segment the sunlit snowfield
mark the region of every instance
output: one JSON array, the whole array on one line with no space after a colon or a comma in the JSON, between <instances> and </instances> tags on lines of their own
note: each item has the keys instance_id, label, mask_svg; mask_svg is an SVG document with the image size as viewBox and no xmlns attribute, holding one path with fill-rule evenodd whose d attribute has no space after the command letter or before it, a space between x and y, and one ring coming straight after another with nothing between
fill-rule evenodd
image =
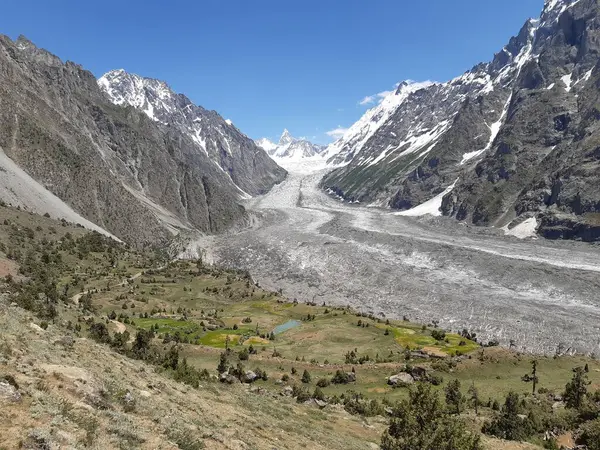
<instances>
[{"instance_id":1,"label":"sunlit snowfield","mask_svg":"<svg viewBox=\"0 0 600 450\"><path fill-rule=\"evenodd\" d=\"M506 344L512 339L519 348L529 351L552 353L560 347L564 351L597 352L600 341L600 247L590 244L536 240L520 240L496 230L468 227L446 218L415 218L399 216L386 210L342 203L317 189L324 170L312 162L288 164L289 178L265 196L249 201L245 206L254 214L253 226L239 233L208 238L199 242L209 260L248 269L261 285L273 289L282 288L286 297L351 306L360 310L382 316L429 322L439 319L441 326L454 330L467 328L486 340L497 339Z\"/></svg>"}]
</instances>

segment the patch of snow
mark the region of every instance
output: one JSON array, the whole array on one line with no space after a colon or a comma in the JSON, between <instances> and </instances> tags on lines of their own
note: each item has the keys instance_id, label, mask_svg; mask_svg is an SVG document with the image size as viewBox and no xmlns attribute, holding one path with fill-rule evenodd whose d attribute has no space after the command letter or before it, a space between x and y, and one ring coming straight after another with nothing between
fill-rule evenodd
<instances>
[{"instance_id":1,"label":"patch of snow","mask_svg":"<svg viewBox=\"0 0 600 450\"><path fill-rule=\"evenodd\" d=\"M549 90L553 89L555 85L555 83L550 84L546 89Z\"/></svg>"},{"instance_id":2,"label":"patch of snow","mask_svg":"<svg viewBox=\"0 0 600 450\"><path fill-rule=\"evenodd\" d=\"M196 128L195 133L191 135L192 139L199 145L199 147L203 149L206 155L209 156L209 155L206 144L206 140L200 134L202 130L201 128Z\"/></svg>"},{"instance_id":3,"label":"patch of snow","mask_svg":"<svg viewBox=\"0 0 600 450\"><path fill-rule=\"evenodd\" d=\"M537 237L536 232L538 225L537 219L533 217L527 219L518 225L517 225L511 229L508 228L508 225L502 228L506 235L514 236L520 239L523 239L531 237Z\"/></svg>"},{"instance_id":4,"label":"patch of snow","mask_svg":"<svg viewBox=\"0 0 600 450\"><path fill-rule=\"evenodd\" d=\"M565 84L565 90L569 93L572 87L572 73L561 77L561 81Z\"/></svg>"},{"instance_id":5,"label":"patch of snow","mask_svg":"<svg viewBox=\"0 0 600 450\"><path fill-rule=\"evenodd\" d=\"M465 153L459 165L464 165L468 161L491 149L492 146L501 128L508 110L512 98L512 94L510 95L503 109L503 111L498 121L489 126L490 130L490 138L485 148L476 151Z\"/></svg>"},{"instance_id":6,"label":"patch of snow","mask_svg":"<svg viewBox=\"0 0 600 450\"><path fill-rule=\"evenodd\" d=\"M448 187L442 192L436 196L429 200L409 210L393 213L394 215L412 217L425 216L423 215L442 216L440 209L442 205L443 197L452 191L459 179L456 179L453 184Z\"/></svg>"},{"instance_id":7,"label":"patch of snow","mask_svg":"<svg viewBox=\"0 0 600 450\"><path fill-rule=\"evenodd\" d=\"M580 83L580 82L584 82L588 81L591 77L593 69L588 70L583 76L574 83L572 84L575 85L576 85Z\"/></svg>"},{"instance_id":8,"label":"patch of snow","mask_svg":"<svg viewBox=\"0 0 600 450\"><path fill-rule=\"evenodd\" d=\"M433 128L419 135L413 134L393 149L389 146L374 159L371 161L367 160L365 163L369 166L377 164L388 156L397 151L403 149L393 160L412 153L416 153L432 143L435 144L444 133L448 130L451 121L442 121ZM431 150L431 145L428 150Z\"/></svg>"},{"instance_id":9,"label":"patch of snow","mask_svg":"<svg viewBox=\"0 0 600 450\"><path fill-rule=\"evenodd\" d=\"M586 72L582 78L583 81L585 81L589 80L592 74L593 70L594 69L591 69L587 72Z\"/></svg>"}]
</instances>

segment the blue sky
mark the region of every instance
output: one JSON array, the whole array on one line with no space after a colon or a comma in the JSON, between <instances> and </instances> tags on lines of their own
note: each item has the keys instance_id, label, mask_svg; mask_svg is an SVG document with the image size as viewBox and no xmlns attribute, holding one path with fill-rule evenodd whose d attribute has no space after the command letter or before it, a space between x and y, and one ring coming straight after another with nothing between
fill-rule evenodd
<instances>
[{"instance_id":1,"label":"blue sky","mask_svg":"<svg viewBox=\"0 0 600 450\"><path fill-rule=\"evenodd\" d=\"M0 32L14 38L21 34L65 60L75 61L99 76L111 69L122 68L138 74L165 80L177 91L187 94L196 104L216 110L254 139L265 136L275 139L285 127L297 136L306 136L320 143L332 141L328 131L349 126L369 107L358 103L364 98L389 89L403 79L445 81L459 75L481 61L487 61L517 32L527 18L539 16L544 0L270 0L208 0L188 1L122 0L84 1L13 0L3 3L0 18Z\"/></svg>"}]
</instances>

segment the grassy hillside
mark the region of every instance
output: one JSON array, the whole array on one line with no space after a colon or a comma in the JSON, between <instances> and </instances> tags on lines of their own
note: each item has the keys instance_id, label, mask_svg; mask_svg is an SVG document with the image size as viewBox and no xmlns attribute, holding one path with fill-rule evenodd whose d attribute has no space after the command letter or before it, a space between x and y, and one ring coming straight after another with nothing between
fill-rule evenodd
<instances>
[{"instance_id":1,"label":"grassy hillside","mask_svg":"<svg viewBox=\"0 0 600 450\"><path fill-rule=\"evenodd\" d=\"M600 389L600 364L589 358L564 356L537 357L537 393L532 396L532 383L522 379L531 372L534 358L496 347L482 347L466 329L457 334L426 325L359 315L348 309L302 301L289 302L278 293L263 290L245 273L204 266L201 261L166 261L158 251L138 252L69 224L0 206L0 336L0 448L46 448L54 444L82 448L345 448L377 448L391 416L395 416L397 401L405 401L420 381L441 398L459 381L459 415L449 416L477 434L486 422L492 423L510 391L520 395L521 412L540 418L520 444L483 436L483 448L540 448L546 428L558 442L568 443L583 422L558 397L573 376L572 368L586 366L587 392ZM387 378L400 374L403 381L394 385ZM471 398L474 387L478 393L477 410ZM590 397L588 420L596 414ZM443 412L449 415L453 403L448 403Z\"/></svg>"}]
</instances>

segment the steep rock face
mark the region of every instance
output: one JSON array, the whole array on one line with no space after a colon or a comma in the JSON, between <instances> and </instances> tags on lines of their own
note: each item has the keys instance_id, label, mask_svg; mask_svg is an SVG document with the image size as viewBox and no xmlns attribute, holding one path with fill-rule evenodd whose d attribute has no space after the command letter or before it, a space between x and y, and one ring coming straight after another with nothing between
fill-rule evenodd
<instances>
[{"instance_id":1,"label":"steep rock face","mask_svg":"<svg viewBox=\"0 0 600 450\"><path fill-rule=\"evenodd\" d=\"M262 148L275 160L286 160L297 161L309 158L319 157L325 149L325 146L316 145L305 139L299 139L292 136L286 128L280 138L279 142L276 144L268 139L264 138L257 140L256 144Z\"/></svg>"},{"instance_id":2,"label":"steep rock face","mask_svg":"<svg viewBox=\"0 0 600 450\"><path fill-rule=\"evenodd\" d=\"M444 197L440 212L481 225L505 226L518 216L538 216L542 223L539 232L544 235L544 223L555 223L546 216L571 214L570 223L584 222L589 215L598 212L600 198L598 160L596 155L598 80L596 65L599 59L599 23L597 2L593 0L549 0L539 20L530 20L489 63L478 65L465 74L447 83L427 86L407 95L390 116L362 146L357 147L346 165L335 170L323 180L323 185L348 199L405 210L413 208L455 185ZM332 164L339 163L339 143L330 146ZM588 238L582 235L563 232L563 236Z\"/></svg>"},{"instance_id":3,"label":"steep rock face","mask_svg":"<svg viewBox=\"0 0 600 450\"><path fill-rule=\"evenodd\" d=\"M600 212L600 167L594 153L598 143L597 102L600 98L598 94L599 28L598 3L592 0L570 2L553 0L547 3L540 20L534 24L531 55L514 81L506 119L491 150L482 156L475 166L461 177L455 188L443 201L442 211L446 214L469 220L476 224L502 226L518 216L537 216L540 220L539 233L547 237L578 238L586 240L598 240L597 232L588 232L594 225L594 214ZM559 222L571 231L559 235L546 229L556 227Z\"/></svg>"},{"instance_id":4,"label":"steep rock face","mask_svg":"<svg viewBox=\"0 0 600 450\"><path fill-rule=\"evenodd\" d=\"M8 157L52 193L71 206L76 212L125 241L139 246L165 243L173 234L183 229L195 229L207 232L219 232L244 216L244 209L237 204L240 192L228 176L203 152L199 152L195 142L175 127L158 124L133 108L113 105L99 88L94 75L71 62L64 63L57 57L39 48L23 37L14 42L8 37L0 36L0 146Z\"/></svg>"},{"instance_id":5,"label":"steep rock face","mask_svg":"<svg viewBox=\"0 0 600 450\"><path fill-rule=\"evenodd\" d=\"M163 81L143 77L120 70L115 70L104 75L97 81L100 87L116 105L128 105L142 111L154 121L165 126L174 128L191 139L196 146L199 153L204 153L239 188L241 195L258 195L266 193L276 183L280 182L285 176L285 172L260 148L249 138L242 133L229 121L224 119L216 111L209 111L192 103L185 95L176 93Z\"/></svg>"}]
</instances>

